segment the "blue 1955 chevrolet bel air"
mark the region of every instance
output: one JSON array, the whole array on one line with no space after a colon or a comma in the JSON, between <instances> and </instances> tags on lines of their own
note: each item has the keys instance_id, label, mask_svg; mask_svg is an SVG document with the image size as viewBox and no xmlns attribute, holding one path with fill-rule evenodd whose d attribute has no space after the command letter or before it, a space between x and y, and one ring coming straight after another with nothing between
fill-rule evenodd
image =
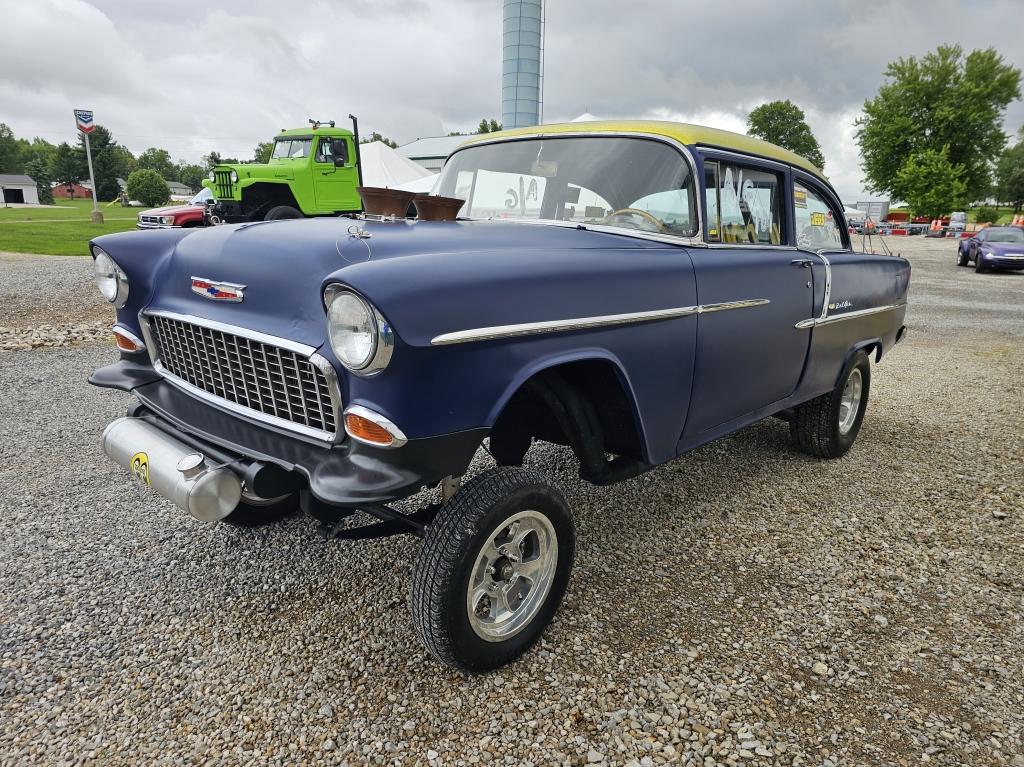
<instances>
[{"instance_id":1,"label":"blue 1955 chevrolet bel air","mask_svg":"<svg viewBox=\"0 0 1024 767\"><path fill-rule=\"evenodd\" d=\"M788 419L796 447L820 458L839 458L854 444L869 400L871 365L902 338L910 270L907 260L852 252L841 203L824 176L804 159L773 145L731 133L662 121L551 125L492 134L468 141L449 158L435 192L465 201L455 221L429 221L369 215L116 234L91 243L99 289L116 308L119 362L94 372L90 382L134 394L126 416L110 423L103 436L106 453L140 480L201 520L257 524L302 509L321 521L328 536L352 539L408 531L424 539L412 582L412 614L417 633L433 656L463 670L487 670L510 662L533 644L556 612L569 580L575 547L574 520L560 492L522 462L534 439L572 447L582 479L600 485L622 481L770 415ZM399 512L388 503L440 485L440 501L413 513ZM484 441L499 467L460 481ZM359 529L341 520L358 509L380 521Z\"/></svg>"}]
</instances>

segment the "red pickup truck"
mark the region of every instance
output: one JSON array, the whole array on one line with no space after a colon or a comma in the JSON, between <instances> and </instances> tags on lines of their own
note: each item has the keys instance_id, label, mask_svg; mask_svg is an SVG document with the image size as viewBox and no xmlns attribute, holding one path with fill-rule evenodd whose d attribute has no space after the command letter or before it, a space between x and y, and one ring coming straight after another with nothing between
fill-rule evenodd
<instances>
[{"instance_id":1,"label":"red pickup truck","mask_svg":"<svg viewBox=\"0 0 1024 767\"><path fill-rule=\"evenodd\" d=\"M139 214L137 222L137 229L156 229L194 227L206 226L205 213L205 205L213 196L210 189L204 188L193 197L187 204L146 210Z\"/></svg>"}]
</instances>

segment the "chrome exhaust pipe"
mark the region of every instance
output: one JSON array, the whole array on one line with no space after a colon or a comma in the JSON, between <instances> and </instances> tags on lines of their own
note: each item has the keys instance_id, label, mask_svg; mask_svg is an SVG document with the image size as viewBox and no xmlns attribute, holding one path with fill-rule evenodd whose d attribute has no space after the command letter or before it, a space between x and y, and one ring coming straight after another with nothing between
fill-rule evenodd
<instances>
[{"instance_id":1,"label":"chrome exhaust pipe","mask_svg":"<svg viewBox=\"0 0 1024 767\"><path fill-rule=\"evenodd\" d=\"M211 522L223 519L236 508L241 498L242 484L238 474L225 467L208 467L205 456L150 424L136 418L122 417L110 423L103 432L103 446L106 453L114 462L128 470L138 482L151 488L200 521Z\"/></svg>"}]
</instances>

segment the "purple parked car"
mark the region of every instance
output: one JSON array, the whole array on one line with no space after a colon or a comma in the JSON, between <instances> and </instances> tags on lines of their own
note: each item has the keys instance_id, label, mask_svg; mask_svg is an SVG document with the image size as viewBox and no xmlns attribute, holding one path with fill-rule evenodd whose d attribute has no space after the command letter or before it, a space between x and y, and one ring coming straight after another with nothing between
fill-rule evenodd
<instances>
[{"instance_id":1,"label":"purple parked car","mask_svg":"<svg viewBox=\"0 0 1024 767\"><path fill-rule=\"evenodd\" d=\"M1024 232L1021 228L1009 226L984 228L968 239L961 241L958 247L957 265L966 266L971 261L975 261L975 272L983 272L992 269L1005 269L1020 270L1024 269Z\"/></svg>"}]
</instances>

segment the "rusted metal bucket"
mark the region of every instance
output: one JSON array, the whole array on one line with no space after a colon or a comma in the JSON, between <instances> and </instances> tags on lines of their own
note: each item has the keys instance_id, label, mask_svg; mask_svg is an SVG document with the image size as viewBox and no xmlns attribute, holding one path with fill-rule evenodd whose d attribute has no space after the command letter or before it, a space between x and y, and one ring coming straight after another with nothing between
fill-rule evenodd
<instances>
[{"instance_id":1,"label":"rusted metal bucket","mask_svg":"<svg viewBox=\"0 0 1024 767\"><path fill-rule=\"evenodd\" d=\"M362 200L364 212L371 215L392 216L402 218L406 217L409 207L416 193L401 190L378 187L360 186L356 188Z\"/></svg>"},{"instance_id":2,"label":"rusted metal bucket","mask_svg":"<svg viewBox=\"0 0 1024 767\"><path fill-rule=\"evenodd\" d=\"M417 219L427 221L450 221L455 220L459 211L466 201L462 199L424 194L417 194L413 199L417 212Z\"/></svg>"}]
</instances>

